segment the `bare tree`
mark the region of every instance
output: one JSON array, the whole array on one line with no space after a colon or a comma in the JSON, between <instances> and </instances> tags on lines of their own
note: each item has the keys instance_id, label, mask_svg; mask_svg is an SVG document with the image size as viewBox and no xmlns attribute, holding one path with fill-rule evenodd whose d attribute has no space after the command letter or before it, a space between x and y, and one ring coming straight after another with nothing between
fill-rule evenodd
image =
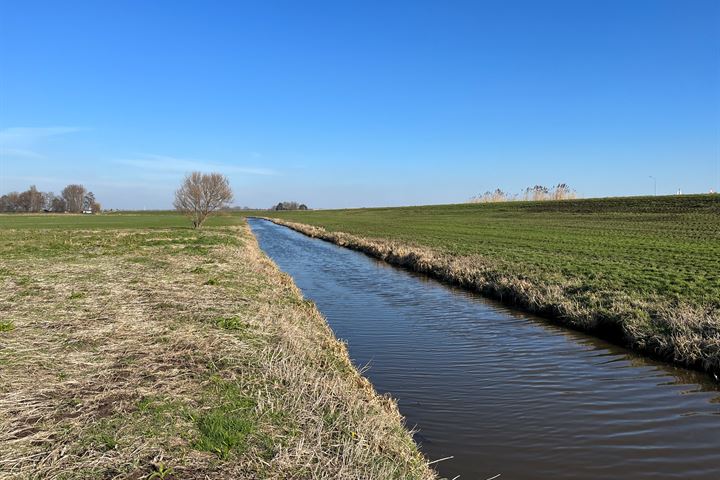
<instances>
[{"instance_id":1,"label":"bare tree","mask_svg":"<svg viewBox=\"0 0 720 480\"><path fill-rule=\"evenodd\" d=\"M182 185L175 193L174 205L177 210L184 213L190 217L194 228L200 228L208 216L215 211L228 206L233 199L233 195L227 177L218 173L204 174L200 172L193 172L187 175Z\"/></svg>"},{"instance_id":2,"label":"bare tree","mask_svg":"<svg viewBox=\"0 0 720 480\"><path fill-rule=\"evenodd\" d=\"M67 211L74 213L78 213L82 211L84 199L86 192L86 190L84 186L76 184L72 184L65 187L62 192L62 196L65 201Z\"/></svg>"},{"instance_id":3,"label":"bare tree","mask_svg":"<svg viewBox=\"0 0 720 480\"><path fill-rule=\"evenodd\" d=\"M62 212L68 211L77 213L85 209L90 210L94 213L100 212L101 207L92 192L88 192L83 185L73 184L63 189L60 197L51 192L42 192L33 185L23 192L13 192L0 196L0 212L39 212L43 211Z\"/></svg>"},{"instance_id":4,"label":"bare tree","mask_svg":"<svg viewBox=\"0 0 720 480\"><path fill-rule=\"evenodd\" d=\"M42 192L38 191L35 185L31 185L28 190L23 192L19 194L19 199L20 207L23 211L32 212L41 212L43 205L43 196Z\"/></svg>"},{"instance_id":5,"label":"bare tree","mask_svg":"<svg viewBox=\"0 0 720 480\"><path fill-rule=\"evenodd\" d=\"M30 211L31 203L30 194L30 190L24 191L18 194L17 199L16 206L16 210L19 211L26 212Z\"/></svg>"},{"instance_id":6,"label":"bare tree","mask_svg":"<svg viewBox=\"0 0 720 480\"><path fill-rule=\"evenodd\" d=\"M54 193L52 192L45 192L43 193L42 194L42 206L43 210L48 211L52 211L53 200L54 201L56 197Z\"/></svg>"},{"instance_id":7,"label":"bare tree","mask_svg":"<svg viewBox=\"0 0 720 480\"><path fill-rule=\"evenodd\" d=\"M61 196L57 196L52 199L50 206L50 210L57 213L61 213L65 212L67 207L64 198L60 197Z\"/></svg>"},{"instance_id":8,"label":"bare tree","mask_svg":"<svg viewBox=\"0 0 720 480\"><path fill-rule=\"evenodd\" d=\"M16 212L19 208L20 198L20 194L17 192L11 192L7 194L0 197L0 210L4 212Z\"/></svg>"}]
</instances>

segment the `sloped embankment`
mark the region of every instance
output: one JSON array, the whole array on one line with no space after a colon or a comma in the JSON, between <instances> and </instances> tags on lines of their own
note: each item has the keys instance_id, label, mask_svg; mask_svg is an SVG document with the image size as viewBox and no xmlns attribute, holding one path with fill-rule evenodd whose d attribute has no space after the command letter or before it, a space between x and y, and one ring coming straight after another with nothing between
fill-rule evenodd
<instances>
[{"instance_id":1,"label":"sloped embankment","mask_svg":"<svg viewBox=\"0 0 720 480\"><path fill-rule=\"evenodd\" d=\"M547 318L559 324L598 335L654 357L685 366L704 370L716 376L720 375L720 311L713 305L702 308L659 298L653 299L639 298L621 291L598 292L585 288L570 280L565 283L546 283L509 272L491 258L479 255L452 255L424 247L396 241L364 237L339 231L329 231L321 227L293 222L277 218L266 219L307 235L359 251L388 262L482 294Z\"/></svg>"},{"instance_id":2,"label":"sloped embankment","mask_svg":"<svg viewBox=\"0 0 720 480\"><path fill-rule=\"evenodd\" d=\"M296 478L431 479L436 477L412 441L394 402L377 394L350 362L344 345L338 341L312 303L305 301L291 280L263 255L246 225L203 229L31 230L0 230L0 461L0 478Z\"/></svg>"}]
</instances>

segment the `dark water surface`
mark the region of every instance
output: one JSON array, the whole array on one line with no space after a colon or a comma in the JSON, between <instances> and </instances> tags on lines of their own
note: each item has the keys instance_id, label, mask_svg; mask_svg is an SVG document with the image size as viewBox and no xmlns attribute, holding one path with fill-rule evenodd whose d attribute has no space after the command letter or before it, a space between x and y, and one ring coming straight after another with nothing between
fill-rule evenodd
<instances>
[{"instance_id":1,"label":"dark water surface","mask_svg":"<svg viewBox=\"0 0 720 480\"><path fill-rule=\"evenodd\" d=\"M314 239L266 221L251 219L250 224L263 250L294 279L306 297L314 301L340 339L347 341L352 359L359 367L370 365L366 374L379 392L388 392L397 399L409 426L419 428L416 438L429 458L455 457L436 464L442 476L481 480L501 473L501 479L720 479L720 387L704 375L654 362L592 337L555 327L527 314L517 312L480 297L384 264L356 252Z\"/></svg>"}]
</instances>

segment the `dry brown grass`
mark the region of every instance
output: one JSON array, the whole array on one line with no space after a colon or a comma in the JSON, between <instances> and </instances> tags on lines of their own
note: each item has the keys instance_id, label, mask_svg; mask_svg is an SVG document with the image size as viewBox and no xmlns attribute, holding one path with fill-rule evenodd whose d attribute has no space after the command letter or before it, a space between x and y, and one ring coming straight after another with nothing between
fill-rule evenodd
<instances>
[{"instance_id":1,"label":"dry brown grass","mask_svg":"<svg viewBox=\"0 0 720 480\"><path fill-rule=\"evenodd\" d=\"M689 367L701 369L716 375L720 374L720 311L712 305L704 309L684 304L672 303L659 297L641 300L618 291L595 291L584 288L577 281L568 280L564 283L539 283L501 270L486 258L478 255L458 256L438 252L428 248L391 241L366 238L341 232L331 232L319 227L269 217L269 220L308 235L363 252L388 262L483 294L545 317L559 324L599 335L655 357Z\"/></svg>"},{"instance_id":2,"label":"dry brown grass","mask_svg":"<svg viewBox=\"0 0 720 480\"><path fill-rule=\"evenodd\" d=\"M0 332L0 479L50 478L206 478L429 479L436 478L410 437L393 400L378 395L350 363L344 344L338 342L313 305L303 299L290 278L282 273L262 254L246 226L209 229L201 233L186 230L0 231L6 246L0 261L0 319L15 327ZM231 434L226 448L217 440ZM246 434L238 435L237 430L247 427Z\"/></svg>"}]
</instances>

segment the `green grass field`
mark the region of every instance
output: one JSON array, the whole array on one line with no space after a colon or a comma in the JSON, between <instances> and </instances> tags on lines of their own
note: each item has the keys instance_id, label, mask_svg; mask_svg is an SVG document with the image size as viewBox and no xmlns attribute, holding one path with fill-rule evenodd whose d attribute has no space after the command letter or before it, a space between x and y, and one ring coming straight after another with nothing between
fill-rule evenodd
<instances>
[{"instance_id":1,"label":"green grass field","mask_svg":"<svg viewBox=\"0 0 720 480\"><path fill-rule=\"evenodd\" d=\"M104 229L152 229L175 228L190 228L190 223L187 217L173 211L149 211L147 212L117 212L94 215L68 214L0 214L0 229L81 229L93 230ZM207 223L208 227L236 225L242 221L238 215L220 214L209 219Z\"/></svg>"},{"instance_id":2,"label":"green grass field","mask_svg":"<svg viewBox=\"0 0 720 480\"><path fill-rule=\"evenodd\" d=\"M304 212L263 212L264 216L274 217L377 239L393 240L430 248L453 255L480 255L515 273L552 282L565 278L579 279L585 288L600 290L620 290L639 296L654 294L695 304L720 303L720 194L676 197L636 197L547 202L524 202L493 204L464 204L414 207L308 211Z\"/></svg>"},{"instance_id":3,"label":"green grass field","mask_svg":"<svg viewBox=\"0 0 720 480\"><path fill-rule=\"evenodd\" d=\"M265 211L224 213L209 220L207 228L235 226L247 215L264 216L325 229L308 233L366 251L379 257L492 296L566 325L616 339L638 350L685 365L695 366L716 372L720 370L720 195L688 195L684 196L616 198L560 201L446 205L411 207L281 212ZM65 253L70 245L85 249L86 255L99 247L81 243L65 233L69 230L107 231L176 229L178 237L192 235L187 218L172 212L123 212L93 216L69 215L0 215L0 233L5 229L13 230L13 244L2 250L8 260L21 251L46 258ZM44 242L36 243L34 232L44 231Z\"/></svg>"}]
</instances>

